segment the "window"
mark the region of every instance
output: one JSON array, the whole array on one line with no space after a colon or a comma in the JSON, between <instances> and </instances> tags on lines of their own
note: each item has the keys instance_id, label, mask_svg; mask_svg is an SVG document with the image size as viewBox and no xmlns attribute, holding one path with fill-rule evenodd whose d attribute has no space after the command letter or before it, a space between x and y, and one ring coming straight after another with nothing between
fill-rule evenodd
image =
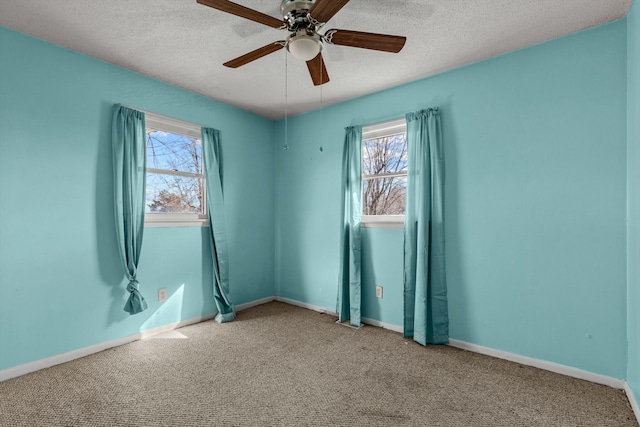
<instances>
[{"instance_id":1,"label":"window","mask_svg":"<svg viewBox=\"0 0 640 427\"><path fill-rule=\"evenodd\" d=\"M363 208L362 217L362 225L366 227L402 228L406 204L407 170L408 163L407 156L406 119L404 119L381 123L363 128L362 155L362 204Z\"/></svg>"},{"instance_id":2,"label":"window","mask_svg":"<svg viewBox=\"0 0 640 427\"><path fill-rule=\"evenodd\" d=\"M145 222L145 226L181 226L198 225L202 226L207 224L207 208L200 127L194 124L180 121L151 113L145 113L147 170Z\"/></svg>"}]
</instances>

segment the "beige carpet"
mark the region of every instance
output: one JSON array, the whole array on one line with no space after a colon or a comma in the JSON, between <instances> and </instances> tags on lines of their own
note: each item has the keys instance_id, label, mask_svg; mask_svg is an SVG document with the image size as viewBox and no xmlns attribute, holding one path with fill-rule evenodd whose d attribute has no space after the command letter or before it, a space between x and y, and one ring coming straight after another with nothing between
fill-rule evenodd
<instances>
[{"instance_id":1,"label":"beige carpet","mask_svg":"<svg viewBox=\"0 0 640 427\"><path fill-rule=\"evenodd\" d=\"M623 391L444 346L424 347L402 338L400 334L369 326L356 330L334 324L335 318L285 304L275 302L240 312L236 322L221 325L211 321L187 327L154 339L147 339L34 373L0 383L0 425L7 426L507 426L582 426L613 427L638 426Z\"/></svg>"}]
</instances>

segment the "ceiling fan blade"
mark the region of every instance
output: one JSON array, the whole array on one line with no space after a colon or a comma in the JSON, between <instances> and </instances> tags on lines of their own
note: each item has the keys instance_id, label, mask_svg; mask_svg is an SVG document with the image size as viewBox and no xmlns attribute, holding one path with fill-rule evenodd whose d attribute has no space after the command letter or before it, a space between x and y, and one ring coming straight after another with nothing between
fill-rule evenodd
<instances>
[{"instance_id":1,"label":"ceiling fan blade","mask_svg":"<svg viewBox=\"0 0 640 427\"><path fill-rule=\"evenodd\" d=\"M211 7L215 9L239 16L274 28L282 28L284 25L282 20L273 17L227 0L197 0L198 3Z\"/></svg>"},{"instance_id":2,"label":"ceiling fan blade","mask_svg":"<svg viewBox=\"0 0 640 427\"><path fill-rule=\"evenodd\" d=\"M321 85L330 81L321 52L315 58L306 62L308 69L314 85L317 86Z\"/></svg>"},{"instance_id":3,"label":"ceiling fan blade","mask_svg":"<svg viewBox=\"0 0 640 427\"><path fill-rule=\"evenodd\" d=\"M407 37L382 34L370 33L355 31L331 29L327 31L324 36L324 40L328 43L338 45L383 51L397 53L403 48Z\"/></svg>"},{"instance_id":4,"label":"ceiling fan blade","mask_svg":"<svg viewBox=\"0 0 640 427\"><path fill-rule=\"evenodd\" d=\"M320 22L325 23L329 21L337 12L349 2L349 0L317 0L312 6L308 13L315 19Z\"/></svg>"},{"instance_id":5,"label":"ceiling fan blade","mask_svg":"<svg viewBox=\"0 0 640 427\"><path fill-rule=\"evenodd\" d=\"M284 47L284 42L275 42L268 45L264 46L246 54L225 63L223 65L230 68L236 68L240 67L265 56L272 53L276 52Z\"/></svg>"}]
</instances>

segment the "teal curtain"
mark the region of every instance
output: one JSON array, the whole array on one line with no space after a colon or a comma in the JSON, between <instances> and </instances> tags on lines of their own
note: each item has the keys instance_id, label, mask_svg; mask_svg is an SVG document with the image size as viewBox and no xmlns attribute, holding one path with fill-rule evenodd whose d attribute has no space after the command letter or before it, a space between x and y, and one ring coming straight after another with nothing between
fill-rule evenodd
<instances>
[{"instance_id":1,"label":"teal curtain","mask_svg":"<svg viewBox=\"0 0 640 427\"><path fill-rule=\"evenodd\" d=\"M235 310L229 296L229 272L228 249L223 199L222 178L222 167L220 133L217 129L201 128L208 207L214 279L213 294L218 313L215 320L221 323L229 322L235 319Z\"/></svg>"},{"instance_id":2,"label":"teal curtain","mask_svg":"<svg viewBox=\"0 0 640 427\"><path fill-rule=\"evenodd\" d=\"M115 213L117 241L126 276L129 281L126 289L131 293L123 309L131 315L139 313L147 309L147 304L139 289L137 278L138 265L140 256L144 229L146 179L146 159L145 118L144 113L124 107L118 104L114 106L112 125L112 142L114 175Z\"/></svg>"},{"instance_id":3,"label":"teal curtain","mask_svg":"<svg viewBox=\"0 0 640 427\"><path fill-rule=\"evenodd\" d=\"M362 128L359 126L347 127L343 152L342 183L342 218L339 285L337 309L340 323L349 320L352 326L357 327L361 326L361 236L362 192L361 188L362 176L361 170L362 166L361 160L362 154Z\"/></svg>"},{"instance_id":4,"label":"teal curtain","mask_svg":"<svg viewBox=\"0 0 640 427\"><path fill-rule=\"evenodd\" d=\"M445 269L443 206L444 166L441 130L439 111L435 108L407 114L408 172L407 195L404 231L404 337L411 337L420 344L448 344L448 308Z\"/></svg>"}]
</instances>

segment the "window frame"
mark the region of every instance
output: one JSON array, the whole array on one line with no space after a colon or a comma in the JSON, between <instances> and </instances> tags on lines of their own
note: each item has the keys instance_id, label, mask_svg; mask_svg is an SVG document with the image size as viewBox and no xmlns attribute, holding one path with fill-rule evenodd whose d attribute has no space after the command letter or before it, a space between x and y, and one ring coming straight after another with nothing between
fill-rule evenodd
<instances>
[{"instance_id":1,"label":"window frame","mask_svg":"<svg viewBox=\"0 0 640 427\"><path fill-rule=\"evenodd\" d=\"M362 142L369 140L392 136L404 133L406 141L407 126L405 117L368 126L362 127ZM361 226L365 228L377 228L400 229L404 228L404 215L365 215L361 213ZM362 176L362 183L366 180L394 177L408 177L408 170L390 173L369 175L365 175L363 169ZM364 184L361 187L362 212L364 212L364 202L363 198Z\"/></svg>"},{"instance_id":2,"label":"window frame","mask_svg":"<svg viewBox=\"0 0 640 427\"><path fill-rule=\"evenodd\" d=\"M208 226L208 209L206 183L203 157L202 162L202 174L153 168L147 166L145 174L149 173L197 178L202 178L204 191L203 198L203 214L189 213L154 213L146 212L146 205L145 208L145 227L176 227L195 226L204 227ZM145 157L147 148L146 131L148 129L175 134L191 138L196 138L202 142L201 130L201 126L158 114L144 111L145 115Z\"/></svg>"}]
</instances>

